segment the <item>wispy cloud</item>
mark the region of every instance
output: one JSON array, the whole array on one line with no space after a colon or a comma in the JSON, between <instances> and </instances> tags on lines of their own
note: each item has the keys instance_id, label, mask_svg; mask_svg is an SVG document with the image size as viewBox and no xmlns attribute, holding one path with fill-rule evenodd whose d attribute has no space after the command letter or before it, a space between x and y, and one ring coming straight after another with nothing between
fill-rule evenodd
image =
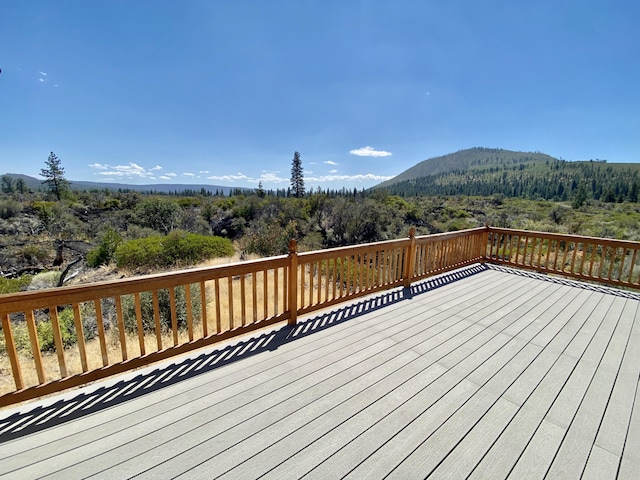
<instances>
[{"instance_id":1,"label":"wispy cloud","mask_svg":"<svg viewBox=\"0 0 640 480\"><path fill-rule=\"evenodd\" d=\"M88 165L89 167L100 171L96 173L102 176L116 178L136 178L155 179L155 175L154 172L163 168L159 166L156 166L149 169L132 162L126 165L112 165L96 163Z\"/></svg>"},{"instance_id":2,"label":"wispy cloud","mask_svg":"<svg viewBox=\"0 0 640 480\"><path fill-rule=\"evenodd\" d=\"M109 168L108 165L106 165L98 163L93 163L95 164L90 164L88 165L89 167L94 169L105 170Z\"/></svg>"},{"instance_id":3,"label":"wispy cloud","mask_svg":"<svg viewBox=\"0 0 640 480\"><path fill-rule=\"evenodd\" d=\"M227 181L231 182L240 181L244 181L249 180L249 177L241 173L238 173L234 175L227 175L217 176L219 175L208 176L207 179L221 181Z\"/></svg>"},{"instance_id":4,"label":"wispy cloud","mask_svg":"<svg viewBox=\"0 0 640 480\"><path fill-rule=\"evenodd\" d=\"M373 174L367 174L343 175L327 175L316 177L305 177L305 181L312 182L373 182L380 182L388 180L394 177L392 176L385 176Z\"/></svg>"},{"instance_id":5,"label":"wispy cloud","mask_svg":"<svg viewBox=\"0 0 640 480\"><path fill-rule=\"evenodd\" d=\"M335 166L339 165L339 164L333 161L329 160L325 161L324 160L324 164Z\"/></svg>"},{"instance_id":6,"label":"wispy cloud","mask_svg":"<svg viewBox=\"0 0 640 480\"><path fill-rule=\"evenodd\" d=\"M40 71L38 73L42 76L46 77L47 75L48 77L48 73Z\"/></svg>"},{"instance_id":7,"label":"wispy cloud","mask_svg":"<svg viewBox=\"0 0 640 480\"><path fill-rule=\"evenodd\" d=\"M46 81L44 80L46 79L42 78L37 79L39 80L39 82L43 83Z\"/></svg>"},{"instance_id":8,"label":"wispy cloud","mask_svg":"<svg viewBox=\"0 0 640 480\"><path fill-rule=\"evenodd\" d=\"M181 176L186 177L194 178L197 176L194 173L186 172L181 174L183 175Z\"/></svg>"},{"instance_id":9,"label":"wispy cloud","mask_svg":"<svg viewBox=\"0 0 640 480\"><path fill-rule=\"evenodd\" d=\"M337 169L333 169L328 172L332 174L339 172L338 171Z\"/></svg>"},{"instance_id":10,"label":"wispy cloud","mask_svg":"<svg viewBox=\"0 0 640 480\"><path fill-rule=\"evenodd\" d=\"M376 150L370 146L366 146L361 148L352 150L351 149L349 153L354 155L361 156L384 157L393 155L391 154L393 153L382 150Z\"/></svg>"}]
</instances>

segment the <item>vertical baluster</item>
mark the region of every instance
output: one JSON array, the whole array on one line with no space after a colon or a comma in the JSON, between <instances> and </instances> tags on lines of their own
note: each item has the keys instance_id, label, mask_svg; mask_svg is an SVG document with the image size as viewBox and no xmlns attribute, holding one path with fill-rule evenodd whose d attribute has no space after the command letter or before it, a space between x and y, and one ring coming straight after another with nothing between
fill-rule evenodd
<instances>
[{"instance_id":1,"label":"vertical baluster","mask_svg":"<svg viewBox=\"0 0 640 480\"><path fill-rule=\"evenodd\" d=\"M256 323L258 321L257 312L257 274L254 270L252 273L252 313L253 323Z\"/></svg>"},{"instance_id":2,"label":"vertical baluster","mask_svg":"<svg viewBox=\"0 0 640 480\"><path fill-rule=\"evenodd\" d=\"M566 260L569 248L569 243L566 239L564 242L564 252L561 264L561 271L563 271L564 273L565 268Z\"/></svg>"},{"instance_id":3,"label":"vertical baluster","mask_svg":"<svg viewBox=\"0 0 640 480\"><path fill-rule=\"evenodd\" d=\"M228 326L229 330L233 330L235 325L234 310L233 280L232 276L227 276L228 292Z\"/></svg>"},{"instance_id":4,"label":"vertical baluster","mask_svg":"<svg viewBox=\"0 0 640 480\"><path fill-rule=\"evenodd\" d=\"M56 306L50 306L49 311L53 333L55 347L59 366L60 374L61 378L64 378L68 376L65 360L64 347L60 330L59 318Z\"/></svg>"},{"instance_id":5,"label":"vertical baluster","mask_svg":"<svg viewBox=\"0 0 640 480\"><path fill-rule=\"evenodd\" d=\"M629 274L628 279L628 283L634 284L633 283L633 278L632 276L636 261L638 250L637 246L633 251L633 254L631 262Z\"/></svg>"},{"instance_id":6,"label":"vertical baluster","mask_svg":"<svg viewBox=\"0 0 640 480\"><path fill-rule=\"evenodd\" d=\"M137 291L134 295L135 310L137 325L139 345L141 355L145 355L145 334L143 326L142 314L141 309L140 295Z\"/></svg>"},{"instance_id":7,"label":"vertical baluster","mask_svg":"<svg viewBox=\"0 0 640 480\"><path fill-rule=\"evenodd\" d=\"M178 329L178 321L176 300L175 287L170 285L169 290L170 302L171 322L173 341L174 346L177 346L179 344Z\"/></svg>"},{"instance_id":8,"label":"vertical baluster","mask_svg":"<svg viewBox=\"0 0 640 480\"><path fill-rule=\"evenodd\" d=\"M107 348L106 343L106 337L105 333L103 316L100 299L94 299L94 305L95 309L97 326L103 366L107 366L109 364Z\"/></svg>"},{"instance_id":9,"label":"vertical baluster","mask_svg":"<svg viewBox=\"0 0 640 480\"><path fill-rule=\"evenodd\" d=\"M265 319L269 317L268 302L268 283L269 281L268 276L268 272L265 268L265 270L263 270L263 316Z\"/></svg>"},{"instance_id":10,"label":"vertical baluster","mask_svg":"<svg viewBox=\"0 0 640 480\"><path fill-rule=\"evenodd\" d=\"M537 238L532 236L531 240L532 240L529 257L528 258L528 262L527 264L525 259L525 265L530 266L534 265L533 264L533 257L534 257L537 240Z\"/></svg>"},{"instance_id":11,"label":"vertical baluster","mask_svg":"<svg viewBox=\"0 0 640 480\"><path fill-rule=\"evenodd\" d=\"M335 300L337 297L338 277L337 274L337 258L333 258L329 261L331 261L332 271L332 300Z\"/></svg>"},{"instance_id":12,"label":"vertical baluster","mask_svg":"<svg viewBox=\"0 0 640 480\"><path fill-rule=\"evenodd\" d=\"M152 299L154 315L155 336L156 336L157 351L163 350L162 331L161 318L159 306L159 296L157 290L152 290Z\"/></svg>"},{"instance_id":13,"label":"vertical baluster","mask_svg":"<svg viewBox=\"0 0 640 480\"><path fill-rule=\"evenodd\" d=\"M596 278L601 279L602 277L602 273L607 253L608 248L609 247L605 245L601 245L602 247L602 253L599 265L598 272L598 277Z\"/></svg>"},{"instance_id":14,"label":"vertical baluster","mask_svg":"<svg viewBox=\"0 0 640 480\"><path fill-rule=\"evenodd\" d=\"M32 352L34 359L38 379L40 384L44 383L46 380L43 367L41 353L37 333L37 331L33 309L26 312L26 319L30 341Z\"/></svg>"},{"instance_id":15,"label":"vertical baluster","mask_svg":"<svg viewBox=\"0 0 640 480\"><path fill-rule=\"evenodd\" d=\"M11 324L10 315L7 313L2 316L2 326L5 339L5 346L6 352L9 357L11 367L15 385L17 390L22 390L24 387L24 383L21 370Z\"/></svg>"},{"instance_id":16,"label":"vertical baluster","mask_svg":"<svg viewBox=\"0 0 640 480\"><path fill-rule=\"evenodd\" d=\"M619 281L621 281L622 271L623 273L625 262L626 264L626 259L630 257L627 254L627 248L625 247L620 247L622 251L621 252L621 259L620 266L619 266L616 278Z\"/></svg>"},{"instance_id":17,"label":"vertical baluster","mask_svg":"<svg viewBox=\"0 0 640 480\"><path fill-rule=\"evenodd\" d=\"M537 261L537 265L540 269L542 267L541 262L541 257L543 248L545 243L545 239L542 237L540 238L539 247Z\"/></svg>"},{"instance_id":18,"label":"vertical baluster","mask_svg":"<svg viewBox=\"0 0 640 480\"><path fill-rule=\"evenodd\" d=\"M191 284L187 284L183 286L185 290L186 316L187 314L187 326L189 341L194 341L194 325L192 307L191 288Z\"/></svg>"},{"instance_id":19,"label":"vertical baluster","mask_svg":"<svg viewBox=\"0 0 640 480\"><path fill-rule=\"evenodd\" d=\"M324 271L325 289L325 293L324 298L325 302L328 302L330 297L329 294L330 272L330 260L326 259L324 263Z\"/></svg>"},{"instance_id":20,"label":"vertical baluster","mask_svg":"<svg viewBox=\"0 0 640 480\"><path fill-rule=\"evenodd\" d=\"M277 269L279 268L274 269L274 272L279 275L281 274L283 279L282 296L283 311L288 311L290 307L289 306L289 300L288 296L289 288L289 279L286 268L284 267L281 269Z\"/></svg>"},{"instance_id":21,"label":"vertical baluster","mask_svg":"<svg viewBox=\"0 0 640 480\"><path fill-rule=\"evenodd\" d=\"M310 307L313 303L314 278L314 263L312 262L307 263L309 270L309 281L308 304ZM301 307L305 307L304 302L301 305Z\"/></svg>"},{"instance_id":22,"label":"vertical baluster","mask_svg":"<svg viewBox=\"0 0 640 480\"><path fill-rule=\"evenodd\" d=\"M221 305L220 284L219 279L217 276L214 280L215 296L215 302L216 324L216 333L220 333L222 331L221 318ZM266 286L266 281L265 284Z\"/></svg>"},{"instance_id":23,"label":"vertical baluster","mask_svg":"<svg viewBox=\"0 0 640 480\"><path fill-rule=\"evenodd\" d=\"M280 312L278 300L279 296L280 289L279 288L279 273L277 268L273 270L274 282L274 310L273 315L276 316Z\"/></svg>"},{"instance_id":24,"label":"vertical baluster","mask_svg":"<svg viewBox=\"0 0 640 480\"><path fill-rule=\"evenodd\" d=\"M589 274L588 272L589 277L592 277L593 268L596 256L597 250L597 246L595 243L591 244L591 256L589 268Z\"/></svg>"},{"instance_id":25,"label":"vertical baluster","mask_svg":"<svg viewBox=\"0 0 640 480\"><path fill-rule=\"evenodd\" d=\"M208 336L208 330L207 303L205 283L203 279L200 283L201 310L201 317L203 334L203 338Z\"/></svg>"},{"instance_id":26,"label":"vertical baluster","mask_svg":"<svg viewBox=\"0 0 640 480\"><path fill-rule=\"evenodd\" d=\"M584 265L588 252L588 244L586 243L582 243L582 253L579 267L579 271L580 275L584 275Z\"/></svg>"},{"instance_id":27,"label":"vertical baluster","mask_svg":"<svg viewBox=\"0 0 640 480\"><path fill-rule=\"evenodd\" d=\"M246 303L245 280L245 274L240 274L240 287L241 299L240 298L241 305L241 325L244 326L246 325Z\"/></svg>"},{"instance_id":28,"label":"vertical baluster","mask_svg":"<svg viewBox=\"0 0 640 480\"><path fill-rule=\"evenodd\" d=\"M610 262L608 271L607 275L607 279L610 280L612 279L612 275L613 269L617 255L618 248L612 245L611 249L612 253L610 257Z\"/></svg>"},{"instance_id":29,"label":"vertical baluster","mask_svg":"<svg viewBox=\"0 0 640 480\"><path fill-rule=\"evenodd\" d=\"M126 342L126 338L124 326L124 320L122 308L122 303L120 294L115 296L117 322L119 337L120 345L121 349L122 361L126 361L128 358Z\"/></svg>"},{"instance_id":30,"label":"vertical baluster","mask_svg":"<svg viewBox=\"0 0 640 480\"><path fill-rule=\"evenodd\" d=\"M553 267L553 271L557 271L557 265L560 247L560 243L562 243L558 240L556 240L555 243L554 260Z\"/></svg>"},{"instance_id":31,"label":"vertical baluster","mask_svg":"<svg viewBox=\"0 0 640 480\"><path fill-rule=\"evenodd\" d=\"M80 310L79 303L75 302L77 303L73 303L73 310L76 333L77 346L78 346L81 362L83 372L88 372L88 362L85 342L84 337L84 331L82 322L82 318Z\"/></svg>"},{"instance_id":32,"label":"vertical baluster","mask_svg":"<svg viewBox=\"0 0 640 480\"><path fill-rule=\"evenodd\" d=\"M570 272L571 274L575 274L575 262L579 246L579 242L574 240L573 245L573 251L571 263L570 268Z\"/></svg>"}]
</instances>

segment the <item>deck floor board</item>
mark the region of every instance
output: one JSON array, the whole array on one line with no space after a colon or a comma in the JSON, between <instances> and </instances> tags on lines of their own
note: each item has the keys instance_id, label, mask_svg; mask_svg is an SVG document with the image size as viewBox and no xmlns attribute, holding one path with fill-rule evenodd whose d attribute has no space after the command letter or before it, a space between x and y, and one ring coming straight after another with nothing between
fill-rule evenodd
<instances>
[{"instance_id":1,"label":"deck floor board","mask_svg":"<svg viewBox=\"0 0 640 480\"><path fill-rule=\"evenodd\" d=\"M472 266L414 284L412 288L380 293L302 320L294 327L282 327L197 354L102 387L93 385L56 403L28 404L10 416L0 411L0 478L257 478L459 478L469 476L473 478L636 478L640 477L640 400L638 396L640 365L640 295L499 267Z\"/></svg>"}]
</instances>

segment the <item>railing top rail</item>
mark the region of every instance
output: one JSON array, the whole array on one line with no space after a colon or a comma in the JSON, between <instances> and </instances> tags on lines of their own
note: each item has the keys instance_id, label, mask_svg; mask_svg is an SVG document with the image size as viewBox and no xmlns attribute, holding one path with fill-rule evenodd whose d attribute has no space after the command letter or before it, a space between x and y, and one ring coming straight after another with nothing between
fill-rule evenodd
<instances>
[{"instance_id":1,"label":"railing top rail","mask_svg":"<svg viewBox=\"0 0 640 480\"><path fill-rule=\"evenodd\" d=\"M570 234L562 234L558 233L534 231L495 227L488 227L488 231L491 233L496 233L517 234L531 237L535 236L561 240L577 241L581 243L591 243L611 245L616 245L621 247L625 246L631 248L636 249L640 248L640 242L628 240L622 240L598 237L585 236Z\"/></svg>"},{"instance_id":2,"label":"railing top rail","mask_svg":"<svg viewBox=\"0 0 640 480\"><path fill-rule=\"evenodd\" d=\"M308 261L308 257L313 257L313 259L320 259L329 258L343 254L358 253L364 251L380 250L389 247L402 247L407 246L411 243L411 238L402 238L400 239L389 240L349 246L304 252L299 252L300 261ZM477 227L475 228L429 235L416 236L415 239L421 243L435 242L443 239L463 237L467 235L486 231L486 227Z\"/></svg>"},{"instance_id":3,"label":"railing top rail","mask_svg":"<svg viewBox=\"0 0 640 480\"><path fill-rule=\"evenodd\" d=\"M486 232L488 227L477 227L475 228L454 231L435 234L425 235L415 237L418 242L422 243L435 242L444 239L457 238L477 233Z\"/></svg>"}]
</instances>

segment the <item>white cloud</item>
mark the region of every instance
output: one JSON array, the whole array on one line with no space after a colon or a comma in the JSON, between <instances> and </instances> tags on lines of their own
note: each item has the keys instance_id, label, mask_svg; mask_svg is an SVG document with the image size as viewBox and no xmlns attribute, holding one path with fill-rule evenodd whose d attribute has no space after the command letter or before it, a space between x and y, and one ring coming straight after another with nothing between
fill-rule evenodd
<instances>
[{"instance_id":1,"label":"white cloud","mask_svg":"<svg viewBox=\"0 0 640 480\"><path fill-rule=\"evenodd\" d=\"M161 175L163 176L159 176L158 178L164 180L171 180L172 177L167 175Z\"/></svg>"},{"instance_id":2,"label":"white cloud","mask_svg":"<svg viewBox=\"0 0 640 480\"><path fill-rule=\"evenodd\" d=\"M89 167L101 171L97 173L102 176L106 176L122 178L122 177L131 178L142 178L155 179L153 172L154 171L162 168L160 167L155 167L149 170L135 163L131 162L126 165L116 165L114 166L106 164L95 163L89 165Z\"/></svg>"},{"instance_id":3,"label":"white cloud","mask_svg":"<svg viewBox=\"0 0 640 480\"><path fill-rule=\"evenodd\" d=\"M207 174L211 173L207 170L202 170L197 173L201 174Z\"/></svg>"},{"instance_id":4,"label":"white cloud","mask_svg":"<svg viewBox=\"0 0 640 480\"><path fill-rule=\"evenodd\" d=\"M391 156L393 153L381 150L375 150L372 146L367 146L362 148L352 150L348 153L359 156L365 156L382 157Z\"/></svg>"},{"instance_id":5,"label":"white cloud","mask_svg":"<svg viewBox=\"0 0 640 480\"><path fill-rule=\"evenodd\" d=\"M186 172L182 174L182 176L187 177L196 177L196 175L194 173Z\"/></svg>"},{"instance_id":6,"label":"white cloud","mask_svg":"<svg viewBox=\"0 0 640 480\"><path fill-rule=\"evenodd\" d=\"M355 175L326 175L318 177L305 177L305 181L312 182L334 182L338 181L343 182L372 182L370 181L380 182L388 180L394 177L392 176L386 176L371 174L357 174Z\"/></svg>"},{"instance_id":7,"label":"white cloud","mask_svg":"<svg viewBox=\"0 0 640 480\"><path fill-rule=\"evenodd\" d=\"M39 82L43 83L46 81L44 80L46 79L42 78L37 79L39 80Z\"/></svg>"},{"instance_id":8,"label":"white cloud","mask_svg":"<svg viewBox=\"0 0 640 480\"><path fill-rule=\"evenodd\" d=\"M333 161L330 160L323 162L328 165L332 165L335 166L339 165L339 164Z\"/></svg>"},{"instance_id":9,"label":"white cloud","mask_svg":"<svg viewBox=\"0 0 640 480\"><path fill-rule=\"evenodd\" d=\"M243 180L247 180L250 178L245 175L241 173L236 174L236 175L208 176L207 179L213 180L233 182Z\"/></svg>"},{"instance_id":10,"label":"white cloud","mask_svg":"<svg viewBox=\"0 0 640 480\"><path fill-rule=\"evenodd\" d=\"M338 172L338 171L337 169L333 169L328 172L333 174Z\"/></svg>"},{"instance_id":11,"label":"white cloud","mask_svg":"<svg viewBox=\"0 0 640 480\"><path fill-rule=\"evenodd\" d=\"M48 74L48 73L40 71L39 70L39 74L42 76L47 76Z\"/></svg>"},{"instance_id":12,"label":"white cloud","mask_svg":"<svg viewBox=\"0 0 640 480\"><path fill-rule=\"evenodd\" d=\"M176 173L170 172L171 173L167 173L166 176L169 177L176 177L177 175Z\"/></svg>"},{"instance_id":13,"label":"white cloud","mask_svg":"<svg viewBox=\"0 0 640 480\"><path fill-rule=\"evenodd\" d=\"M164 168L158 165L154 166L156 167L151 168L151 171L161 170Z\"/></svg>"},{"instance_id":14,"label":"white cloud","mask_svg":"<svg viewBox=\"0 0 640 480\"><path fill-rule=\"evenodd\" d=\"M91 168L102 170L105 170L109 167L106 165L98 163L93 163L95 164L89 164L88 166Z\"/></svg>"}]
</instances>

